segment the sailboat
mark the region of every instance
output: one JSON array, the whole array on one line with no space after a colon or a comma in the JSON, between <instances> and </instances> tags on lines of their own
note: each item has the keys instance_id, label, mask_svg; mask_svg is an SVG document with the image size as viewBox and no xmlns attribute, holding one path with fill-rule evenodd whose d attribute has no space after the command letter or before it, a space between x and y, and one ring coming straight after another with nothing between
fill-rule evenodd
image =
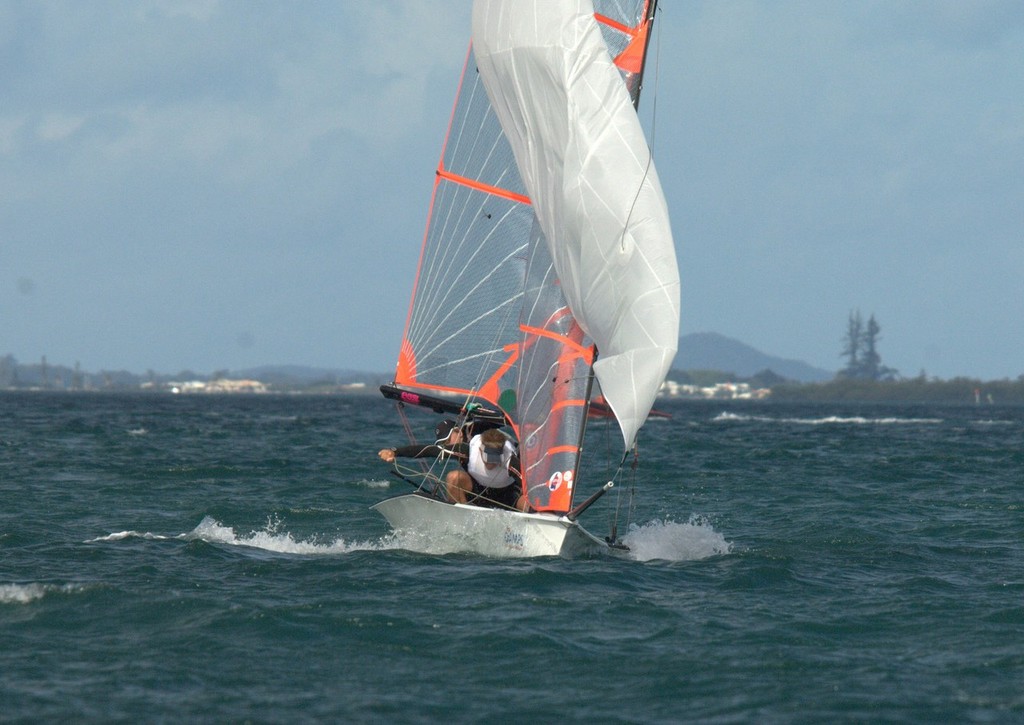
<instances>
[{"instance_id":1,"label":"sailboat","mask_svg":"<svg viewBox=\"0 0 1024 725\"><path fill-rule=\"evenodd\" d=\"M418 478L405 475L418 489L373 505L398 533L457 542L456 550L501 557L566 556L625 548L615 536L598 537L582 527L578 517L615 483L593 484L580 480L580 461L589 401L599 393L621 430L623 458L632 449L676 352L679 324L679 277L667 207L636 109L656 5L654 0L475 0L473 9L472 40L435 179L431 207L393 383L380 388L396 405L408 432L407 407L418 405L478 426L502 426L517 443L529 513L449 502L435 465ZM575 503L579 491L590 493L582 503Z\"/></svg>"}]
</instances>

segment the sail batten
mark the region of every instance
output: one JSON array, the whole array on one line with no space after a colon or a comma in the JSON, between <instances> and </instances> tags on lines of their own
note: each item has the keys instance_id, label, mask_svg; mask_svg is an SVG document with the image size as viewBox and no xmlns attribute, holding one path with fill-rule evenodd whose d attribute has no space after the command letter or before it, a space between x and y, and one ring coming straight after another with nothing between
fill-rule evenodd
<instances>
[{"instance_id":1,"label":"sail batten","mask_svg":"<svg viewBox=\"0 0 1024 725\"><path fill-rule=\"evenodd\" d=\"M527 196L509 191L500 187L487 184L462 176L439 169L437 173L440 177L452 182L464 185L492 195L503 197L524 204L531 204L530 200Z\"/></svg>"}]
</instances>

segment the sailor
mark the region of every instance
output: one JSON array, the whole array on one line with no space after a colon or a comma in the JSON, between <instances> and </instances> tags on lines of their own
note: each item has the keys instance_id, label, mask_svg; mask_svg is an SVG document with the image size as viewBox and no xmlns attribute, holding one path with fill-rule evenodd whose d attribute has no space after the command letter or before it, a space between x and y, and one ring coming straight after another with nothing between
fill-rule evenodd
<instances>
[{"instance_id":1,"label":"sailor","mask_svg":"<svg viewBox=\"0 0 1024 725\"><path fill-rule=\"evenodd\" d=\"M383 449L377 454L382 460L391 464L397 457L426 458L447 458L457 460L462 469L451 470L446 476L446 488L449 499L456 503L467 503L488 507L511 508L529 512L528 500L521 494L521 479L519 458L515 446L504 433L494 428L473 436L467 445L464 441L464 431L453 421L447 419L439 422L435 429L435 443Z\"/></svg>"},{"instance_id":2,"label":"sailor","mask_svg":"<svg viewBox=\"0 0 1024 725\"><path fill-rule=\"evenodd\" d=\"M522 494L520 466L518 454L512 441L500 430L491 429L472 437L468 445L468 457L461 470L450 471L446 479L449 495L456 503L471 503L482 506L512 508L522 511L529 511L527 499Z\"/></svg>"}]
</instances>

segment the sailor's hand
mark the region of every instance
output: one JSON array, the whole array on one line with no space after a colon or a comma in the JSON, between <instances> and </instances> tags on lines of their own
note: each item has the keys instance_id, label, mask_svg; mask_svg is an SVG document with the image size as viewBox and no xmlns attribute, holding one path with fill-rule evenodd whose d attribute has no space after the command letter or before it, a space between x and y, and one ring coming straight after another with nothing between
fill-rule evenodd
<instances>
[{"instance_id":1,"label":"sailor's hand","mask_svg":"<svg viewBox=\"0 0 1024 725\"><path fill-rule=\"evenodd\" d=\"M395 449L389 448L380 450L378 454L379 458L385 462L392 463L395 459Z\"/></svg>"}]
</instances>

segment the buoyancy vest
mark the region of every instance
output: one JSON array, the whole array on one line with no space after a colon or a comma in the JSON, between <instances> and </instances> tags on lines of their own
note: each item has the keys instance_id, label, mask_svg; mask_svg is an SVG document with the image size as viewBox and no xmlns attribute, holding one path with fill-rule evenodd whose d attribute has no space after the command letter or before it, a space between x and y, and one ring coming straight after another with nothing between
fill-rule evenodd
<instances>
[{"instance_id":1,"label":"buoyancy vest","mask_svg":"<svg viewBox=\"0 0 1024 725\"><path fill-rule=\"evenodd\" d=\"M490 488L504 488L514 483L514 478L509 474L508 469L510 461L515 452L513 444L507 440L504 445L502 455L502 463L489 470L485 466L482 454L483 444L480 433L472 438L469 444L469 456L466 469L469 474L480 486Z\"/></svg>"}]
</instances>

